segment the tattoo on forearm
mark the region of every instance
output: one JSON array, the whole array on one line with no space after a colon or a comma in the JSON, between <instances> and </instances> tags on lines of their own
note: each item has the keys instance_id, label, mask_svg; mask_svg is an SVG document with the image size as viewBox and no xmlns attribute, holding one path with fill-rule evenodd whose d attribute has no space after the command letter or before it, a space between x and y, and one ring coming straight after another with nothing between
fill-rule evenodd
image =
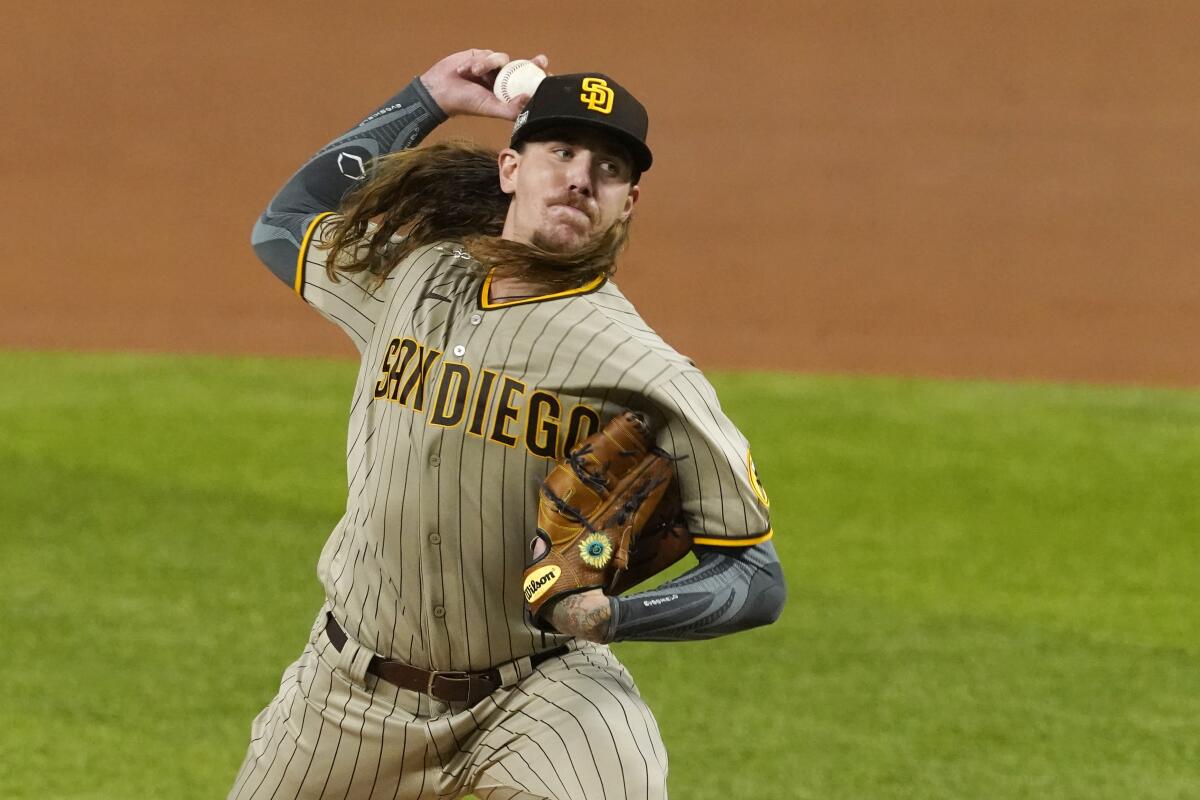
<instances>
[{"instance_id":1,"label":"tattoo on forearm","mask_svg":"<svg viewBox=\"0 0 1200 800\"><path fill-rule=\"evenodd\" d=\"M601 598L602 602L597 602L596 598L576 594L568 596L557 603L552 609L551 620L557 630L575 635L596 642L606 641L611 615L611 606L606 598Z\"/></svg>"}]
</instances>

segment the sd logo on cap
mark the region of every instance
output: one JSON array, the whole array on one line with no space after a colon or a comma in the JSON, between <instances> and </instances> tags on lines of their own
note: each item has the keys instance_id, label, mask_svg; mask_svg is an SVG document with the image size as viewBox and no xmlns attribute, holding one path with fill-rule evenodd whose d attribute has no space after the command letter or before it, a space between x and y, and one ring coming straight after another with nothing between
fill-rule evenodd
<instances>
[{"instance_id":1,"label":"sd logo on cap","mask_svg":"<svg viewBox=\"0 0 1200 800\"><path fill-rule=\"evenodd\" d=\"M606 80L601 78L590 77L582 79L582 91L580 99L590 110L609 115L612 109L614 94L607 84Z\"/></svg>"}]
</instances>

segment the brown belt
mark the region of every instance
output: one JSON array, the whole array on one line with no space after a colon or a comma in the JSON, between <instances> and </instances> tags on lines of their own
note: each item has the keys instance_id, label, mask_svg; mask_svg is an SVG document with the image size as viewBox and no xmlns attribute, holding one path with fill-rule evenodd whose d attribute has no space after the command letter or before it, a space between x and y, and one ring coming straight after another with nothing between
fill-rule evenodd
<instances>
[{"instance_id":1,"label":"brown belt","mask_svg":"<svg viewBox=\"0 0 1200 800\"><path fill-rule=\"evenodd\" d=\"M367 668L368 672L399 687L426 694L442 702L464 702L473 704L485 698L501 686L503 680L497 667L474 673L458 671L428 671L394 660L376 656L372 657ZM347 642L347 636L331 613L327 613L326 633L331 644L340 652ZM548 659L567 654L570 650L569 646L563 645L530 657L531 665L535 667Z\"/></svg>"}]
</instances>

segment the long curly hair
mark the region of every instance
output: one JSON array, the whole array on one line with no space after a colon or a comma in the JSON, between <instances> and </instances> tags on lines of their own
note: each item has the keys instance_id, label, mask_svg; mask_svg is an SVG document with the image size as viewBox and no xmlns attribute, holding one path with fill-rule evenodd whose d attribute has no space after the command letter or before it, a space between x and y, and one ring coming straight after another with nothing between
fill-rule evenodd
<instances>
[{"instance_id":1,"label":"long curly hair","mask_svg":"<svg viewBox=\"0 0 1200 800\"><path fill-rule=\"evenodd\" d=\"M331 280L337 281L337 273L371 272L381 283L401 260L418 248L440 241L460 241L473 258L496 276L520 278L552 290L570 289L615 271L616 260L628 240L628 221L619 222L580 250L568 253L552 252L536 245L500 239L511 198L500 189L497 151L466 141L449 141L383 155L372 162L370 177L346 194L327 234L328 257L326 267ZM396 233L404 237L393 242Z\"/></svg>"}]
</instances>

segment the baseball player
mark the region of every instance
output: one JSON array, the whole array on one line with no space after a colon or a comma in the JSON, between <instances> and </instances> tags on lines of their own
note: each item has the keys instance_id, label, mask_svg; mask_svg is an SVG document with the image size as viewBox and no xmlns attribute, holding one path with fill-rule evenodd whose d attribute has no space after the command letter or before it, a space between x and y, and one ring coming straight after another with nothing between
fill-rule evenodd
<instances>
[{"instance_id":1,"label":"baseball player","mask_svg":"<svg viewBox=\"0 0 1200 800\"><path fill-rule=\"evenodd\" d=\"M318 561L325 598L301 657L284 672L278 694L253 722L250 744L230 798L447 798L647 800L666 797L667 757L653 716L607 642L701 640L769 623L778 617L786 595L763 492L745 438L727 418L704 375L653 332L610 279L651 161L646 110L621 84L599 73L547 77L533 95L502 103L489 89L507 54L474 49L446 57L314 156L284 185L253 229L253 248L274 274L349 336L361 354L347 437L348 502ZM537 519L539 483L575 445L627 410L643 415L660 449L673 455L682 508L699 565L655 589L617 598L595 590L573 593L550 607L542 626L527 615L522 580ZM417 147L436 125L457 114L514 120L510 146L497 154L464 142Z\"/></svg>"}]
</instances>

